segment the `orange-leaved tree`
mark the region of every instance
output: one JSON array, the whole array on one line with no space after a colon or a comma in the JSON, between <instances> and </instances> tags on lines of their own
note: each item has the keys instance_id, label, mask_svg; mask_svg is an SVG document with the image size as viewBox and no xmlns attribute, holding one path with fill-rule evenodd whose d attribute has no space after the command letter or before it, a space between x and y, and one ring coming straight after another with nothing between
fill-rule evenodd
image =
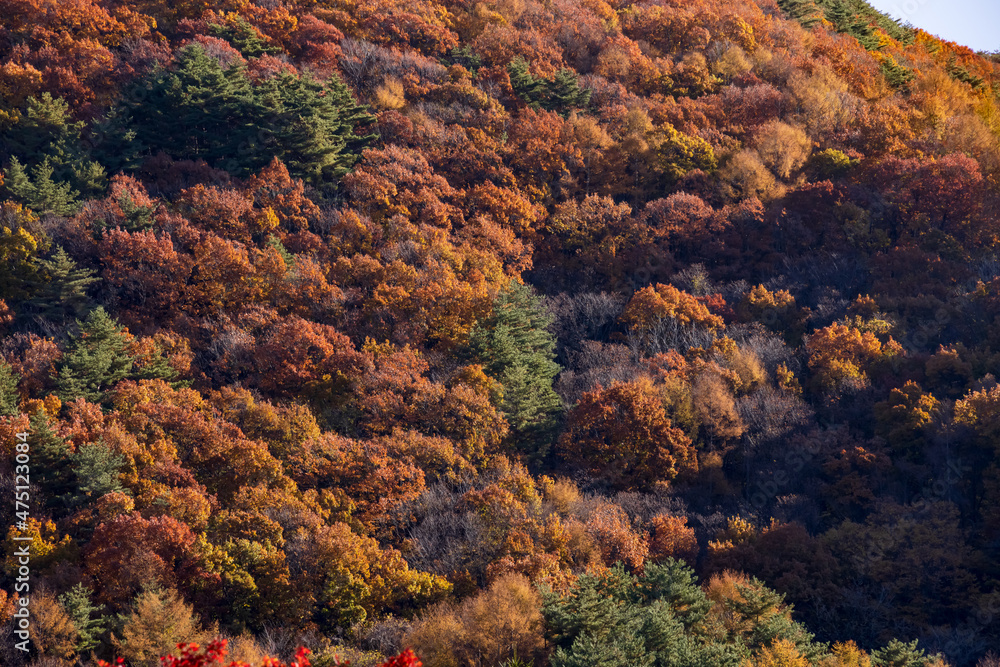
<instances>
[{"instance_id":1,"label":"orange-leaved tree","mask_svg":"<svg viewBox=\"0 0 1000 667\"><path fill-rule=\"evenodd\" d=\"M615 487L625 489L648 488L658 481L670 481L686 466L693 465L694 454L690 438L672 424L659 397L650 383L629 382L615 384L586 393L569 414L567 428L559 443L562 455Z\"/></svg>"}]
</instances>

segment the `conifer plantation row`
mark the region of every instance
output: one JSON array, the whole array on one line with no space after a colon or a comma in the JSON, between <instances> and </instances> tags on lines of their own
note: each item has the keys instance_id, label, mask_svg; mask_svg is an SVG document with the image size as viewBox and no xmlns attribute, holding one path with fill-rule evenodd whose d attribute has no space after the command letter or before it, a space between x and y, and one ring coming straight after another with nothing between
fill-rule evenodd
<instances>
[{"instance_id":1,"label":"conifer plantation row","mask_svg":"<svg viewBox=\"0 0 1000 667\"><path fill-rule=\"evenodd\" d=\"M0 487L13 507L16 433L30 432L30 520L0 525L0 666L153 666L262 665L266 655L299 666L471 667L998 667L1000 628L1000 56L975 52L895 21L853 0L0 0ZM17 549L30 544L31 653L15 649Z\"/></svg>"}]
</instances>

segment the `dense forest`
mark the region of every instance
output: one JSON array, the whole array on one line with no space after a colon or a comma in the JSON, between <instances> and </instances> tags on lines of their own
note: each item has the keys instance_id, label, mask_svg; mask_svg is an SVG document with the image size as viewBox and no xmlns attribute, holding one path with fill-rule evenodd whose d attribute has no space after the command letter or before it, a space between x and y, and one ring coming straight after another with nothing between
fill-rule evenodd
<instances>
[{"instance_id":1,"label":"dense forest","mask_svg":"<svg viewBox=\"0 0 1000 667\"><path fill-rule=\"evenodd\" d=\"M259 666L265 655L312 666L483 667L996 667L1000 660L1000 55L977 53L881 15L857 0L0 0L0 474L7 508L27 484L30 509L5 522L0 597L0 664L153 666L173 650L170 666L221 665L221 643L179 654L176 644L226 638L227 658ZM30 654L15 648L22 597L30 598ZM25 545L30 553L30 594L14 590Z\"/></svg>"}]
</instances>

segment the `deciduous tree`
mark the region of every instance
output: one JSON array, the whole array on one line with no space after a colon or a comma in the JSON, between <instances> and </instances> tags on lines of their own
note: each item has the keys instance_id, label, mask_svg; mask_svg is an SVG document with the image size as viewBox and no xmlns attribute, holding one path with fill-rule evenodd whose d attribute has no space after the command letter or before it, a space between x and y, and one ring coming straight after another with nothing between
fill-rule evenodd
<instances>
[{"instance_id":1,"label":"deciduous tree","mask_svg":"<svg viewBox=\"0 0 1000 667\"><path fill-rule=\"evenodd\" d=\"M617 488L650 488L657 481L669 482L682 470L694 464L690 439L679 429L673 426L653 388L647 383L614 383L607 389L599 388L585 394L568 415L567 430L560 439L559 448L563 457Z\"/></svg>"}]
</instances>

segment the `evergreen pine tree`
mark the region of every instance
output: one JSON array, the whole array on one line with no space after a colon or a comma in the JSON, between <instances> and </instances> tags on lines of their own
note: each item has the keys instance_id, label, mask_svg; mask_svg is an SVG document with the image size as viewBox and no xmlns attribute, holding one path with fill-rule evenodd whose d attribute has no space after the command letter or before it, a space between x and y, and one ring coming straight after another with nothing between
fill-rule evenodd
<instances>
[{"instance_id":1,"label":"evergreen pine tree","mask_svg":"<svg viewBox=\"0 0 1000 667\"><path fill-rule=\"evenodd\" d=\"M101 147L104 161L122 168L135 168L145 156L164 151L176 159L204 159L212 165L242 176L261 170L274 156L282 159L292 175L319 187L337 180L353 166L362 148L374 138L372 134L358 135L374 123L374 118L353 99L347 86L335 78L325 85L306 74L301 76L285 72L253 84L242 64L225 69L197 44L182 48L172 69L159 68L133 90L132 101L110 113L104 132L112 138Z\"/></svg>"},{"instance_id":2,"label":"evergreen pine tree","mask_svg":"<svg viewBox=\"0 0 1000 667\"><path fill-rule=\"evenodd\" d=\"M811 660L818 657L823 646L813 643L814 636L786 613L775 613L783 604L785 596L770 589L754 577L748 584L736 584L740 594L739 598L729 601L731 608L739 617L755 621L749 635L745 640L749 648L755 650L772 645L777 639L784 639L794 642L799 652ZM792 609L789 604L788 611Z\"/></svg>"},{"instance_id":3,"label":"evergreen pine tree","mask_svg":"<svg viewBox=\"0 0 1000 667\"><path fill-rule=\"evenodd\" d=\"M685 633L685 627L674 614L672 606L661 598L644 608L642 614L642 623L639 633L644 639L646 649L655 656L656 665L670 665L691 664L693 656L692 647Z\"/></svg>"},{"instance_id":4,"label":"evergreen pine tree","mask_svg":"<svg viewBox=\"0 0 1000 667\"><path fill-rule=\"evenodd\" d=\"M159 81L167 101L151 124L144 127L147 131L166 134L168 130L176 130L178 134L173 147L173 154L178 157L202 157L211 164L224 160L236 159L239 170L246 171L253 168L254 152L253 138L257 132L257 122L260 117L260 109L244 67L238 64L224 70L219 62L207 55L201 48L192 46L183 50L176 69ZM157 125L157 120L167 121L167 126Z\"/></svg>"},{"instance_id":5,"label":"evergreen pine tree","mask_svg":"<svg viewBox=\"0 0 1000 667\"><path fill-rule=\"evenodd\" d=\"M697 584L690 568L678 561L669 560L662 566L647 564L642 576L637 577L625 572L620 564L599 575L585 574L579 577L571 589L562 594L543 590L543 612L549 637L555 648L551 661L552 667L592 667L598 665L645 665L649 667L671 667L678 665L693 667L737 667L745 662L749 652L740 639L727 641L713 622L708 621L711 603Z\"/></svg>"},{"instance_id":6,"label":"evergreen pine tree","mask_svg":"<svg viewBox=\"0 0 1000 667\"><path fill-rule=\"evenodd\" d=\"M508 71L512 87L515 93L525 101L532 108L539 108L547 95L547 87L544 79L534 77L529 70L529 64L525 58L518 56L508 64Z\"/></svg>"},{"instance_id":7,"label":"evergreen pine tree","mask_svg":"<svg viewBox=\"0 0 1000 667\"><path fill-rule=\"evenodd\" d=\"M893 639L886 647L872 651L871 656L871 664L875 667L924 667L932 661L927 658L924 651L917 648L918 641L914 640L908 644L897 639Z\"/></svg>"},{"instance_id":8,"label":"evergreen pine tree","mask_svg":"<svg viewBox=\"0 0 1000 667\"><path fill-rule=\"evenodd\" d=\"M37 483L42 492L45 506L54 510L64 510L69 507L73 496L74 478L71 466L71 454L70 446L52 430L47 415L42 411L30 417L30 427L28 439L32 458L32 480Z\"/></svg>"},{"instance_id":9,"label":"evergreen pine tree","mask_svg":"<svg viewBox=\"0 0 1000 667\"><path fill-rule=\"evenodd\" d=\"M912 70L893 61L885 60L880 65L880 69L888 84L893 88L898 89L902 88L916 77Z\"/></svg>"},{"instance_id":10,"label":"evergreen pine tree","mask_svg":"<svg viewBox=\"0 0 1000 667\"><path fill-rule=\"evenodd\" d=\"M450 57L452 61L464 67L474 73L482 66L482 60L472 49L468 44L461 47L455 46L450 53Z\"/></svg>"},{"instance_id":11,"label":"evergreen pine tree","mask_svg":"<svg viewBox=\"0 0 1000 667\"><path fill-rule=\"evenodd\" d=\"M75 199L80 195L78 191L73 190L69 182L55 182L52 177L54 169L47 155L42 161L34 166L31 179L27 174L25 168L16 157L12 157L10 165L5 175L4 185L9 193L39 214L72 215L79 207Z\"/></svg>"},{"instance_id":12,"label":"evergreen pine tree","mask_svg":"<svg viewBox=\"0 0 1000 667\"><path fill-rule=\"evenodd\" d=\"M33 171L34 191L29 204L34 210L40 213L49 213L65 216L71 215L79 209L79 205L76 199L80 193L72 188L69 182L56 182L52 177L54 168L50 162L50 158L46 157L42 162L35 166Z\"/></svg>"},{"instance_id":13,"label":"evergreen pine tree","mask_svg":"<svg viewBox=\"0 0 1000 667\"><path fill-rule=\"evenodd\" d=\"M337 179L348 171L350 160L346 155L346 137L352 130L345 124L332 100L324 94L324 85L306 76L300 77L287 73L283 73L262 83L257 89L264 116L269 119L267 127L271 136L270 151L281 159L292 173L315 185Z\"/></svg>"},{"instance_id":14,"label":"evergreen pine tree","mask_svg":"<svg viewBox=\"0 0 1000 667\"><path fill-rule=\"evenodd\" d=\"M699 641L693 643L690 662L684 663L695 667L739 667L746 664L748 660L748 651L741 643L707 642ZM657 667L667 667L670 663L659 662Z\"/></svg>"},{"instance_id":15,"label":"evergreen pine tree","mask_svg":"<svg viewBox=\"0 0 1000 667\"><path fill-rule=\"evenodd\" d=\"M17 388L20 378L6 361L0 358L0 417L9 416L16 416L18 413L18 403L19 397Z\"/></svg>"},{"instance_id":16,"label":"evergreen pine tree","mask_svg":"<svg viewBox=\"0 0 1000 667\"><path fill-rule=\"evenodd\" d=\"M87 195L96 195L106 187L106 173L100 163L90 159L89 153L84 147L82 132L85 125L82 121L73 121L67 102L46 92L38 98L29 98L22 113L14 124L0 134L0 143L11 158L15 157L27 168L33 170L46 159L52 168L51 179L58 183L65 183Z\"/></svg>"},{"instance_id":17,"label":"evergreen pine tree","mask_svg":"<svg viewBox=\"0 0 1000 667\"><path fill-rule=\"evenodd\" d=\"M63 248L59 247L50 259L36 259L35 263L38 269L32 288L33 295L29 302L29 307L42 316L55 323L65 323L68 318L77 318L83 313L90 301L85 291L92 285L100 281L93 270L86 268L77 268L76 262L67 254Z\"/></svg>"},{"instance_id":18,"label":"evergreen pine tree","mask_svg":"<svg viewBox=\"0 0 1000 667\"><path fill-rule=\"evenodd\" d=\"M27 203L34 195L35 190L30 178L27 173L25 166L21 164L17 157L12 157L8 167L5 171L3 181L3 186L9 194L23 202Z\"/></svg>"},{"instance_id":19,"label":"evergreen pine tree","mask_svg":"<svg viewBox=\"0 0 1000 667\"><path fill-rule=\"evenodd\" d=\"M143 81L137 83L126 97L127 103L113 112L105 132L109 140L101 144L103 161L109 164L131 167L137 165L144 155L151 155L162 150L176 159L203 159L216 166L224 166L242 175L263 164L269 159L259 153L256 141L261 113L245 68L239 64L225 69L199 45L190 45L178 51L174 68L157 68Z\"/></svg>"},{"instance_id":20,"label":"evergreen pine tree","mask_svg":"<svg viewBox=\"0 0 1000 667\"><path fill-rule=\"evenodd\" d=\"M368 130L373 130L376 119L369 111L369 107L358 103L346 83L335 74L325 83L326 95L338 110L339 116L344 128L349 130L344 136L345 145L350 156L344 156L345 164L349 161L351 165L359 157L362 150L378 138L377 134Z\"/></svg>"},{"instance_id":21,"label":"evergreen pine tree","mask_svg":"<svg viewBox=\"0 0 1000 667\"><path fill-rule=\"evenodd\" d=\"M94 605L91 600L91 591L81 583L77 583L73 588L59 596L59 601L73 621L78 633L77 653L84 654L100 644L100 637L108 627L108 617L97 615L104 609L104 605Z\"/></svg>"},{"instance_id":22,"label":"evergreen pine tree","mask_svg":"<svg viewBox=\"0 0 1000 667\"><path fill-rule=\"evenodd\" d=\"M844 2L835 1L825 8L825 16L834 26L838 32L847 32L850 28L855 19L855 15Z\"/></svg>"},{"instance_id":23,"label":"evergreen pine tree","mask_svg":"<svg viewBox=\"0 0 1000 667\"><path fill-rule=\"evenodd\" d=\"M209 28L214 36L225 40L247 58L256 58L266 54L276 54L282 51L281 47L268 45L253 26L242 16L237 16L229 25L209 24Z\"/></svg>"},{"instance_id":24,"label":"evergreen pine tree","mask_svg":"<svg viewBox=\"0 0 1000 667\"><path fill-rule=\"evenodd\" d=\"M523 57L519 56L508 65L508 72L513 90L532 108L544 108L551 111L558 111L565 114L574 108L585 108L589 103L592 91L580 87L577 73L567 68L560 69L551 81L533 76L529 70L529 64Z\"/></svg>"},{"instance_id":25,"label":"evergreen pine tree","mask_svg":"<svg viewBox=\"0 0 1000 667\"><path fill-rule=\"evenodd\" d=\"M711 607L711 603L699 585L693 570L682 561L669 558L662 562L647 564L636 586L636 590L644 601L663 601L669 604L673 612L687 629L697 628L705 620Z\"/></svg>"},{"instance_id":26,"label":"evergreen pine tree","mask_svg":"<svg viewBox=\"0 0 1000 667\"><path fill-rule=\"evenodd\" d=\"M9 154L18 156L31 164L37 163L45 155L65 155L69 147L74 129L79 139L79 126L71 122L68 105L62 98L54 98L47 91L39 98L28 98L21 114L13 124L2 133L4 147Z\"/></svg>"},{"instance_id":27,"label":"evergreen pine tree","mask_svg":"<svg viewBox=\"0 0 1000 667\"><path fill-rule=\"evenodd\" d=\"M592 91L588 88L580 88L578 76L572 69L562 68L557 73L553 79L547 86L547 97L545 105L548 109L565 113L574 108L585 108L589 103Z\"/></svg>"},{"instance_id":28,"label":"evergreen pine tree","mask_svg":"<svg viewBox=\"0 0 1000 667\"><path fill-rule=\"evenodd\" d=\"M612 628L621 623L621 604L610 591L606 590L602 577L588 573L580 576L571 591L566 596L549 591L543 592L543 613L551 640L556 647L569 648L581 633ZM634 582L634 577L624 575Z\"/></svg>"},{"instance_id":29,"label":"evergreen pine tree","mask_svg":"<svg viewBox=\"0 0 1000 667\"><path fill-rule=\"evenodd\" d=\"M108 493L125 491L119 479L119 473L126 459L102 443L81 445L71 457L71 462L75 478L76 493L74 499L77 503L96 499Z\"/></svg>"},{"instance_id":30,"label":"evergreen pine tree","mask_svg":"<svg viewBox=\"0 0 1000 667\"><path fill-rule=\"evenodd\" d=\"M128 231L141 231L151 228L153 224L153 214L155 211L155 206L140 206L136 204L128 192L125 190L117 200L118 204L125 216L125 224L122 226Z\"/></svg>"},{"instance_id":31,"label":"evergreen pine tree","mask_svg":"<svg viewBox=\"0 0 1000 667\"><path fill-rule=\"evenodd\" d=\"M797 20L806 28L810 28L822 19L822 14L814 0L778 0L779 7L791 17Z\"/></svg>"},{"instance_id":32,"label":"evergreen pine tree","mask_svg":"<svg viewBox=\"0 0 1000 667\"><path fill-rule=\"evenodd\" d=\"M58 379L59 396L65 401L73 400L79 396L93 402L103 401L105 391L118 381L128 376L133 367L133 359L127 352L128 343L119 324L104 311L103 307L98 307L89 314L85 322L78 322L81 332L79 336L71 337L69 348L63 358Z\"/></svg>"},{"instance_id":33,"label":"evergreen pine tree","mask_svg":"<svg viewBox=\"0 0 1000 667\"><path fill-rule=\"evenodd\" d=\"M107 173L105 167L96 161L90 160L86 160L72 165L72 178L71 180L84 195L99 195L104 192L107 182Z\"/></svg>"},{"instance_id":34,"label":"evergreen pine tree","mask_svg":"<svg viewBox=\"0 0 1000 667\"><path fill-rule=\"evenodd\" d=\"M641 642L630 628L609 628L603 631L589 632L580 634L569 649L560 648L553 654L550 663L553 667L619 667L623 665L638 667L654 667L655 655L645 650Z\"/></svg>"},{"instance_id":35,"label":"evergreen pine tree","mask_svg":"<svg viewBox=\"0 0 1000 667\"><path fill-rule=\"evenodd\" d=\"M516 447L542 457L550 444L561 408L561 402L552 385L561 368L555 362L555 338L548 330L552 319L528 286L513 282L498 295L491 315L476 325L470 335L470 347L473 355L482 363L487 374L502 383L504 391L501 407L512 429L512 444Z\"/></svg>"},{"instance_id":36,"label":"evergreen pine tree","mask_svg":"<svg viewBox=\"0 0 1000 667\"><path fill-rule=\"evenodd\" d=\"M652 667L656 656L646 647L641 631L643 624L643 607L630 603L629 583L634 584L635 578L625 573L619 565L606 576L582 575L569 595L564 597L548 592L543 597L543 612L556 649L551 659L552 667L593 667L607 665L638 665Z\"/></svg>"}]
</instances>

